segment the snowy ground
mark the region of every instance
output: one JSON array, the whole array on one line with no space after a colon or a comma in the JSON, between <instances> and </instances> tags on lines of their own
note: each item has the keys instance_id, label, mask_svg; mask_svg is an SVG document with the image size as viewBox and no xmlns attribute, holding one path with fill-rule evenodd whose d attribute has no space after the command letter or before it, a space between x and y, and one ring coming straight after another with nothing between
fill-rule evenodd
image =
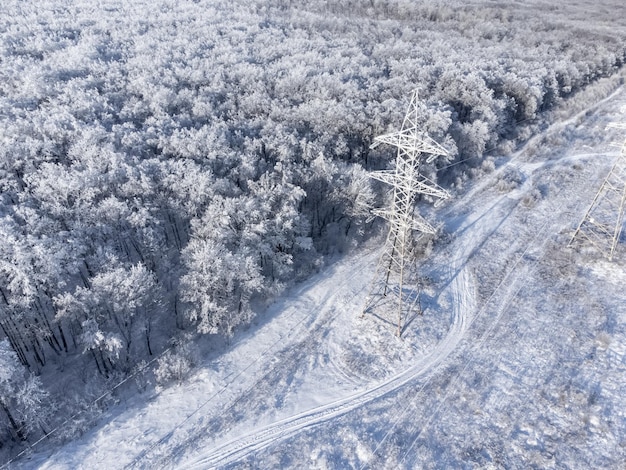
<instances>
[{"instance_id":1,"label":"snowy ground","mask_svg":"<svg viewBox=\"0 0 626 470\"><path fill-rule=\"evenodd\" d=\"M511 157L498 159L496 171L484 176L436 214L445 224L445 235L419 269L428 282L423 295L424 315L414 319L399 340L393 329L371 315L358 317L379 252L372 245L338 262L288 294L247 331L239 333L223 354L212 353L187 383L166 389L144 404L141 395L110 412L112 418L78 440L52 453L40 452L19 463L20 468L488 468L618 468L626 459L626 296L625 247L612 264L590 252L580 253L566 248L570 236L618 152L607 143L622 137L619 131L604 131L609 122L626 120L626 91L622 89L595 107L543 131Z\"/></svg>"}]
</instances>

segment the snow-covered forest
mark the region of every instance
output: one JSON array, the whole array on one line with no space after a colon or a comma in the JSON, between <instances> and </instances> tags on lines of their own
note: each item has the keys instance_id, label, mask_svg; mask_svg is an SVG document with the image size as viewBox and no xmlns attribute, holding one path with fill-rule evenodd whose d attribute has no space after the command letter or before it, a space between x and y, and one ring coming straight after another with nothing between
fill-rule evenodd
<instances>
[{"instance_id":1,"label":"snow-covered forest","mask_svg":"<svg viewBox=\"0 0 626 470\"><path fill-rule=\"evenodd\" d=\"M546 2L363 0L280 0L118 1L4 0L0 6L0 380L0 454L7 460L86 405L105 408L107 401L92 400L172 345L184 352L184 342L198 332L218 342L244 327L287 287L310 276L332 255L344 253L378 232L376 223L369 221L369 208L385 198L384 188L368 182L367 171L389 167L389 149L368 150L373 138L401 123L409 91L418 87L426 108L423 125L451 154L426 171L453 192L493 168L493 157L508 154L548 124L556 107L573 110L603 96L584 94L590 84L606 96L621 83L613 77L626 61L626 28L623 3L617 0ZM80 417L49 439L68 440L91 425L90 418ZM159 362L162 371L178 359L170 355Z\"/></svg>"}]
</instances>

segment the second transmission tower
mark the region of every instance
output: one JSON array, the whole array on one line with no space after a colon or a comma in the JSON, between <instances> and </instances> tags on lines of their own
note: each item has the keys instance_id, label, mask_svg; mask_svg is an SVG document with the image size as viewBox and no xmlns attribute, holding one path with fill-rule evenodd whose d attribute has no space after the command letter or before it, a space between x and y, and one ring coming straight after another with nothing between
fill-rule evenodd
<instances>
[{"instance_id":1,"label":"second transmission tower","mask_svg":"<svg viewBox=\"0 0 626 470\"><path fill-rule=\"evenodd\" d=\"M622 232L626 205L626 138L621 145L621 151L613 165L572 237L568 246L573 247L588 243L594 246L611 261L613 257ZM626 129L626 124L613 124L608 127Z\"/></svg>"},{"instance_id":2,"label":"second transmission tower","mask_svg":"<svg viewBox=\"0 0 626 470\"><path fill-rule=\"evenodd\" d=\"M391 186L393 190L393 200L390 208L373 210L373 214L386 219L390 225L384 248L362 314L372 312L379 306L386 303L382 299L392 299L391 309L396 311L397 319L397 335L401 336L403 322L413 310L418 302L417 281L412 285L408 284L408 277L411 273L412 255L410 251L413 232L417 230L421 234L435 234L436 229L418 214L413 213L416 196L422 194L438 199L437 203L448 198L450 194L420 173L420 164L424 160L430 163L438 156L448 155L447 151L420 129L419 122L418 93L414 91L400 131L376 137L371 149L383 143L397 147L395 169L372 172L370 176Z\"/></svg>"}]
</instances>

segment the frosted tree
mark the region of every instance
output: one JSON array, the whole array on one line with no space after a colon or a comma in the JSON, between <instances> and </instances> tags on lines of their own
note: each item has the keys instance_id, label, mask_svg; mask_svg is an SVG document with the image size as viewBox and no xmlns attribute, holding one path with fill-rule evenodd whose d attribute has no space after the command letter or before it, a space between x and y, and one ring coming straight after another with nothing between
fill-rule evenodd
<instances>
[{"instance_id":1,"label":"frosted tree","mask_svg":"<svg viewBox=\"0 0 626 470\"><path fill-rule=\"evenodd\" d=\"M7 340L1 340L0 345L0 405L13 437L24 441L33 432L38 429L45 431L45 423L52 411L48 399L48 394L43 388L40 379L29 373L19 361Z\"/></svg>"},{"instance_id":2,"label":"frosted tree","mask_svg":"<svg viewBox=\"0 0 626 470\"><path fill-rule=\"evenodd\" d=\"M89 279L89 287L79 287L72 293L67 292L54 298L58 312L58 319L72 322L76 330L80 331L79 340L85 352L90 351L100 371L105 374L114 368L117 361L122 361L124 368L129 369L133 358L139 354L132 354L132 346L143 336L146 351L152 354L150 338L153 317L160 307L156 282L153 275L141 263L130 267L113 266ZM143 350L138 345L135 350Z\"/></svg>"},{"instance_id":3,"label":"frosted tree","mask_svg":"<svg viewBox=\"0 0 626 470\"><path fill-rule=\"evenodd\" d=\"M254 292L261 290L262 282L259 265L252 257L229 252L224 245L220 245L210 239L192 239L185 251L184 255L188 271L183 277L181 287L183 300L189 303L188 318L193 322L197 322L199 332L214 334L220 332L231 335L237 325L245 322L250 318L249 299Z\"/></svg>"}]
</instances>

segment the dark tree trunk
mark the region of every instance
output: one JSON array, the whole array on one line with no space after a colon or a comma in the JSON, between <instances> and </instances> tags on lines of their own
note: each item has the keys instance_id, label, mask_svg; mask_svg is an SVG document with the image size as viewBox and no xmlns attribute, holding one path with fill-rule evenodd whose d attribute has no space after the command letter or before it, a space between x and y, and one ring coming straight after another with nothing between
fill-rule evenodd
<instances>
[{"instance_id":1,"label":"dark tree trunk","mask_svg":"<svg viewBox=\"0 0 626 470\"><path fill-rule=\"evenodd\" d=\"M6 405L4 401L0 399L0 406L4 411L8 418L11 425L17 436L20 440L24 441L26 440L26 436L12 415L9 409Z\"/></svg>"}]
</instances>

